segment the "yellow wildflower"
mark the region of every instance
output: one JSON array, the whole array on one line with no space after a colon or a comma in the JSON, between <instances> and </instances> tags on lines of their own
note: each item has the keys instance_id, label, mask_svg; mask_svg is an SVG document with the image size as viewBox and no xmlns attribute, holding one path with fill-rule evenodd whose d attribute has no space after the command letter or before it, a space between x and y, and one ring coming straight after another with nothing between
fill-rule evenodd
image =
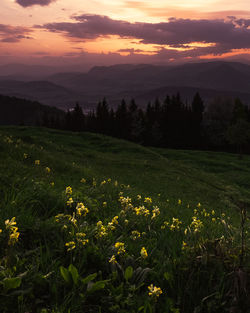
<instances>
[{"instance_id":1,"label":"yellow wildflower","mask_svg":"<svg viewBox=\"0 0 250 313\"><path fill-rule=\"evenodd\" d=\"M182 244L182 250L185 250L186 246L187 248L187 243L183 241Z\"/></svg>"},{"instance_id":2,"label":"yellow wildflower","mask_svg":"<svg viewBox=\"0 0 250 313\"><path fill-rule=\"evenodd\" d=\"M66 245L64 246L68 247L67 251L70 251L76 248L75 242L73 241L71 241L64 244Z\"/></svg>"},{"instance_id":3,"label":"yellow wildflower","mask_svg":"<svg viewBox=\"0 0 250 313\"><path fill-rule=\"evenodd\" d=\"M6 229L10 228L15 225L16 225L15 218L14 216L10 221L8 218L5 222Z\"/></svg>"},{"instance_id":4,"label":"yellow wildflower","mask_svg":"<svg viewBox=\"0 0 250 313\"><path fill-rule=\"evenodd\" d=\"M181 205L182 203L181 199L178 199L178 205Z\"/></svg>"},{"instance_id":5,"label":"yellow wildflower","mask_svg":"<svg viewBox=\"0 0 250 313\"><path fill-rule=\"evenodd\" d=\"M111 255L113 256L109 259L109 263L114 264L116 264L117 263L115 255Z\"/></svg>"},{"instance_id":6,"label":"yellow wildflower","mask_svg":"<svg viewBox=\"0 0 250 313\"><path fill-rule=\"evenodd\" d=\"M163 226L162 224L161 229L165 229L169 224L169 222L165 221L164 220Z\"/></svg>"},{"instance_id":7,"label":"yellow wildflower","mask_svg":"<svg viewBox=\"0 0 250 313\"><path fill-rule=\"evenodd\" d=\"M53 188L55 184L56 183L52 182L50 184Z\"/></svg>"},{"instance_id":8,"label":"yellow wildflower","mask_svg":"<svg viewBox=\"0 0 250 313\"><path fill-rule=\"evenodd\" d=\"M117 225L118 223L118 218L120 217L116 216L114 218L113 216L112 223Z\"/></svg>"},{"instance_id":9,"label":"yellow wildflower","mask_svg":"<svg viewBox=\"0 0 250 313\"><path fill-rule=\"evenodd\" d=\"M151 219L153 219L157 216L160 215L160 209L156 206L154 206L154 209L152 211L153 215L152 215Z\"/></svg>"},{"instance_id":10,"label":"yellow wildflower","mask_svg":"<svg viewBox=\"0 0 250 313\"><path fill-rule=\"evenodd\" d=\"M162 294L162 291L160 287L153 286L153 285L152 283L149 287L148 285L149 293L148 292L149 296L156 298L159 297L160 294Z\"/></svg>"},{"instance_id":11,"label":"yellow wildflower","mask_svg":"<svg viewBox=\"0 0 250 313\"><path fill-rule=\"evenodd\" d=\"M76 210L77 215L82 216L80 215L86 216L89 212L88 208L83 205L85 204L81 203L77 203Z\"/></svg>"},{"instance_id":12,"label":"yellow wildflower","mask_svg":"<svg viewBox=\"0 0 250 313\"><path fill-rule=\"evenodd\" d=\"M28 154L26 153L23 154L24 159L27 159L28 158Z\"/></svg>"},{"instance_id":13,"label":"yellow wildflower","mask_svg":"<svg viewBox=\"0 0 250 313\"><path fill-rule=\"evenodd\" d=\"M18 227L14 226L16 225L15 217L14 216L11 220L7 219L5 222L5 226L8 231L9 229L9 238L8 245L14 245L18 240L20 233L18 231Z\"/></svg>"},{"instance_id":14,"label":"yellow wildflower","mask_svg":"<svg viewBox=\"0 0 250 313\"><path fill-rule=\"evenodd\" d=\"M148 254L146 249L144 248L146 247L142 247L140 253L141 257L145 259L148 257Z\"/></svg>"},{"instance_id":15,"label":"yellow wildflower","mask_svg":"<svg viewBox=\"0 0 250 313\"><path fill-rule=\"evenodd\" d=\"M17 231L18 228L14 228L16 229L10 234L8 244L10 245L14 245L18 240L20 233L18 232Z\"/></svg>"},{"instance_id":16,"label":"yellow wildflower","mask_svg":"<svg viewBox=\"0 0 250 313\"><path fill-rule=\"evenodd\" d=\"M192 223L191 221L190 227L193 227L194 231L195 232L199 232L203 226L203 225L202 221L195 216L192 217Z\"/></svg>"},{"instance_id":17,"label":"yellow wildflower","mask_svg":"<svg viewBox=\"0 0 250 313\"><path fill-rule=\"evenodd\" d=\"M107 231L106 227L103 225L102 221L98 221L97 224L97 228L96 237L98 238L102 238L102 237L107 235L108 234Z\"/></svg>"},{"instance_id":18,"label":"yellow wildflower","mask_svg":"<svg viewBox=\"0 0 250 313\"><path fill-rule=\"evenodd\" d=\"M40 160L35 160L35 165L40 165Z\"/></svg>"},{"instance_id":19,"label":"yellow wildflower","mask_svg":"<svg viewBox=\"0 0 250 313\"><path fill-rule=\"evenodd\" d=\"M120 242L116 242L115 245L116 251L117 249L117 254L122 254L126 252L124 247L124 243Z\"/></svg>"},{"instance_id":20,"label":"yellow wildflower","mask_svg":"<svg viewBox=\"0 0 250 313\"><path fill-rule=\"evenodd\" d=\"M72 217L70 217L70 222L76 226L77 221L75 217L75 213L74 212Z\"/></svg>"},{"instance_id":21,"label":"yellow wildflower","mask_svg":"<svg viewBox=\"0 0 250 313\"><path fill-rule=\"evenodd\" d=\"M179 230L180 229L180 225L183 223L177 218L172 218L172 224L170 226L170 230L175 230L175 229Z\"/></svg>"},{"instance_id":22,"label":"yellow wildflower","mask_svg":"<svg viewBox=\"0 0 250 313\"><path fill-rule=\"evenodd\" d=\"M89 241L88 239L84 239L86 235L85 233L76 233L76 237L78 242L82 244L83 246L87 244L86 243L90 242Z\"/></svg>"},{"instance_id":23,"label":"yellow wildflower","mask_svg":"<svg viewBox=\"0 0 250 313\"><path fill-rule=\"evenodd\" d=\"M84 178L83 178L79 181L82 183L86 183L86 179Z\"/></svg>"},{"instance_id":24,"label":"yellow wildflower","mask_svg":"<svg viewBox=\"0 0 250 313\"><path fill-rule=\"evenodd\" d=\"M140 208L136 207L135 206L134 210L137 216L138 215L142 215L146 216L150 215L150 211L143 206L138 207Z\"/></svg>"},{"instance_id":25,"label":"yellow wildflower","mask_svg":"<svg viewBox=\"0 0 250 313\"><path fill-rule=\"evenodd\" d=\"M148 197L145 197L144 202L148 204L151 204L152 202L152 198Z\"/></svg>"},{"instance_id":26,"label":"yellow wildflower","mask_svg":"<svg viewBox=\"0 0 250 313\"><path fill-rule=\"evenodd\" d=\"M137 230L135 230L131 232L131 237L134 241L135 240L141 237L140 231L139 233Z\"/></svg>"},{"instance_id":27,"label":"yellow wildflower","mask_svg":"<svg viewBox=\"0 0 250 313\"><path fill-rule=\"evenodd\" d=\"M66 187L65 193L69 195L72 194L72 187L68 186L69 187Z\"/></svg>"},{"instance_id":28,"label":"yellow wildflower","mask_svg":"<svg viewBox=\"0 0 250 313\"><path fill-rule=\"evenodd\" d=\"M46 167L45 170L48 174L49 173L51 172L51 169L48 167Z\"/></svg>"},{"instance_id":29,"label":"yellow wildflower","mask_svg":"<svg viewBox=\"0 0 250 313\"><path fill-rule=\"evenodd\" d=\"M70 206L72 206L70 205L74 202L71 196L67 201L67 205Z\"/></svg>"}]
</instances>

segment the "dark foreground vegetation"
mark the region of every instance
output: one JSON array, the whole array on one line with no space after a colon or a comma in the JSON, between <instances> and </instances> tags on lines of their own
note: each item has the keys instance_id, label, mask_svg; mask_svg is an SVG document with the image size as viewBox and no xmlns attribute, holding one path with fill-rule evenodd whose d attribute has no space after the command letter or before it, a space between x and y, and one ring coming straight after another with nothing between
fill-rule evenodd
<instances>
[{"instance_id":1,"label":"dark foreground vegetation","mask_svg":"<svg viewBox=\"0 0 250 313\"><path fill-rule=\"evenodd\" d=\"M172 150L144 147L118 139L84 132L66 132L41 128L17 127L0 127L0 312L7 313L67 313L89 312L100 313L116 312L127 313L216 313L250 313L250 245L249 229L250 183L250 157L246 156L240 161L237 155L227 153Z\"/></svg>"}]
</instances>

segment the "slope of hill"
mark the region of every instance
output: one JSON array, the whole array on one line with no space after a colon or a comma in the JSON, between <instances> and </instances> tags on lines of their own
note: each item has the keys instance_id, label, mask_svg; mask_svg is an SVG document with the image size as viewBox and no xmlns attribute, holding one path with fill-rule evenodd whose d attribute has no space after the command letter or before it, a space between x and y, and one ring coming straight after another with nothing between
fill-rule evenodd
<instances>
[{"instance_id":1,"label":"slope of hill","mask_svg":"<svg viewBox=\"0 0 250 313\"><path fill-rule=\"evenodd\" d=\"M68 184L77 185L82 176L89 179L95 177L100 180L110 177L126 185L128 184L137 188L137 192L157 196L159 192L163 197L177 200L181 198L194 203L201 202L210 207L215 207L223 204L219 202L228 187L236 187L245 195L249 194L250 186L250 157L246 156L243 160L239 160L237 155L225 153L205 152L186 151L187 162L183 159L181 151L151 149L129 142L101 135L88 133L74 133L41 128L15 127L2 127L0 132L11 135L22 140L34 143L44 148L43 152L46 163L50 163L60 177L58 183L64 185L66 180ZM242 177L244 184L237 184L237 180L228 181L228 174L236 169L241 169ZM207 170L203 171L204 164L198 160L203 158L212 160L217 172ZM189 159L195 160L196 166L189 165ZM165 151L163 157L161 151Z\"/></svg>"},{"instance_id":2,"label":"slope of hill","mask_svg":"<svg viewBox=\"0 0 250 313\"><path fill-rule=\"evenodd\" d=\"M64 87L51 82L45 81L31 81L27 82L12 80L0 80L0 94L18 97L40 102L52 106L56 106L60 108L66 109L72 107L79 98L81 98L78 94Z\"/></svg>"},{"instance_id":3,"label":"slope of hill","mask_svg":"<svg viewBox=\"0 0 250 313\"><path fill-rule=\"evenodd\" d=\"M249 268L249 220L244 209L250 198L250 156L240 161L236 155L221 153L152 149L97 134L65 132L39 128L19 127L0 127L0 262L1 266L0 285L0 311L5 313L16 312L22 313L29 312L93 312L107 313L122 312L160 312L213 312L216 306L217 312L229 312L233 305L243 312L248 312L250 286L248 281L250 277ZM241 277L247 283L232 289Z\"/></svg>"},{"instance_id":4,"label":"slope of hill","mask_svg":"<svg viewBox=\"0 0 250 313\"><path fill-rule=\"evenodd\" d=\"M45 115L50 118L53 117L63 117L64 112L54 107L43 105L37 102L19 98L0 95L0 125L34 125L42 121L42 120Z\"/></svg>"}]
</instances>

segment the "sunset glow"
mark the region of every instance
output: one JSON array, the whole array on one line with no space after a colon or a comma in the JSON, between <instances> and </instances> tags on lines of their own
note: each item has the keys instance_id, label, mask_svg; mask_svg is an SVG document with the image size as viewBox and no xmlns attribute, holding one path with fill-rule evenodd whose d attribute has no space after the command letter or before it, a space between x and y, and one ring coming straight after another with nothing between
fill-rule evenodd
<instances>
[{"instance_id":1,"label":"sunset glow","mask_svg":"<svg viewBox=\"0 0 250 313\"><path fill-rule=\"evenodd\" d=\"M80 0L2 0L0 6L0 47L1 63L14 62L24 59L43 61L46 55L47 60L59 57L69 60L71 55L72 61L81 62L83 52L86 63L89 58L97 58L105 63L103 56L112 54L116 62L135 62L145 62L165 62L176 61L235 57L244 55L244 58L249 58L250 40L250 6L249 1L243 0L238 1L212 0L205 1L195 0L176 0L174 6L172 1L126 0L96 0L84 2Z\"/></svg>"}]
</instances>

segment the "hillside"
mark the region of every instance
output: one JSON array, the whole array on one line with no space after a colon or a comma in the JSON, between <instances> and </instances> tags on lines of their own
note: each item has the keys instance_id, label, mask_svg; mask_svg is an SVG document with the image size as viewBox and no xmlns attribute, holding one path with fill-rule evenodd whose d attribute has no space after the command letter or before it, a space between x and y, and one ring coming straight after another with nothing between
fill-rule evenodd
<instances>
[{"instance_id":1,"label":"hillside","mask_svg":"<svg viewBox=\"0 0 250 313\"><path fill-rule=\"evenodd\" d=\"M174 199L184 198L188 201L205 203L212 207L222 205L223 193L230 187L237 187L245 196L250 188L250 169L250 157L245 156L243 160L239 160L237 155L224 153L192 151L185 151L185 158L182 151L154 149L147 148L136 144L102 135L86 133L74 133L35 128L14 128L8 127L0 129L4 133L12 135L24 141L44 148L41 153L55 165L62 181L68 179L68 184L78 184L80 178L87 173L89 178L95 177L99 179L110 177L119 181L124 184L130 184L139 192L156 196L159 192L162 196ZM237 175L234 175L235 180L229 181L229 174L240 169L242 181L237 181ZM80 173L75 177L71 174L71 170ZM64 169L64 164L68 165Z\"/></svg>"},{"instance_id":2,"label":"hillside","mask_svg":"<svg viewBox=\"0 0 250 313\"><path fill-rule=\"evenodd\" d=\"M244 213L240 214L240 206L250 203L250 157L246 156L241 160L235 154L145 148L138 145L98 134L65 132L40 128L1 126L0 131L0 239L0 311L4 313L17 312L55 312L59 313L102 312L167 312L213 312L208 308L215 307L223 313L235 306L247 313L249 302L247 295L249 290L249 234L245 231L249 226L249 219L242 220ZM239 282L237 294L231 286L239 276L245 276L247 283L243 287ZM242 230L244 234L243 245L241 238Z\"/></svg>"},{"instance_id":3,"label":"hillside","mask_svg":"<svg viewBox=\"0 0 250 313\"><path fill-rule=\"evenodd\" d=\"M0 81L0 94L8 96L12 96L20 98L24 98L33 101L37 101L50 106L57 106L57 107L65 110L73 106L78 98L83 98L76 93L64 87L48 81L29 81L5 80L3 77Z\"/></svg>"},{"instance_id":4,"label":"hillside","mask_svg":"<svg viewBox=\"0 0 250 313\"><path fill-rule=\"evenodd\" d=\"M64 112L54 107L43 105L38 102L15 97L4 96L0 94L0 125L35 125L43 122L45 115L47 119L63 117L64 116Z\"/></svg>"}]
</instances>

